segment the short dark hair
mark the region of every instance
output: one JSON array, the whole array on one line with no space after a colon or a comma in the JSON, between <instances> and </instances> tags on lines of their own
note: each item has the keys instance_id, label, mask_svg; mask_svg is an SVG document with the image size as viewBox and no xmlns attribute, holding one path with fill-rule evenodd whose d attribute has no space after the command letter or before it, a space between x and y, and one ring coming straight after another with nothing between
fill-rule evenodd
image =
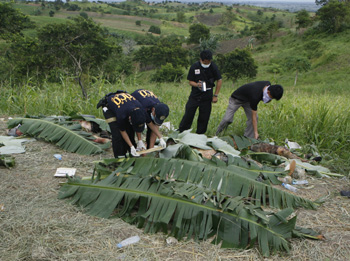
<instances>
[{"instance_id":1,"label":"short dark hair","mask_svg":"<svg viewBox=\"0 0 350 261\"><path fill-rule=\"evenodd\" d=\"M274 99L279 100L281 99L283 95L283 91L284 91L282 86L280 85L272 85L267 89L269 90L271 95Z\"/></svg>"},{"instance_id":2,"label":"short dark hair","mask_svg":"<svg viewBox=\"0 0 350 261\"><path fill-rule=\"evenodd\" d=\"M209 50L205 50L200 53L200 58L202 61L207 60L212 60L213 56L212 57L212 52Z\"/></svg>"}]
</instances>

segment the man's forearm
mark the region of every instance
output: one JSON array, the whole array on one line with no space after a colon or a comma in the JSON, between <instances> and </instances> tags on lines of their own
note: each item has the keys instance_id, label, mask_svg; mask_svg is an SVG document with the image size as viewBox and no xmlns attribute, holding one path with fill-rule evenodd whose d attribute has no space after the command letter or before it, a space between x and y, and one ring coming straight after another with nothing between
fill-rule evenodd
<instances>
[{"instance_id":1,"label":"man's forearm","mask_svg":"<svg viewBox=\"0 0 350 261\"><path fill-rule=\"evenodd\" d=\"M217 86L216 87L215 94L214 95L218 96L219 93L222 85L222 79L221 79L217 81Z\"/></svg>"},{"instance_id":2,"label":"man's forearm","mask_svg":"<svg viewBox=\"0 0 350 261\"><path fill-rule=\"evenodd\" d=\"M120 129L120 132L124 140L128 145L130 147L134 146L133 145L126 131L121 131Z\"/></svg>"}]
</instances>

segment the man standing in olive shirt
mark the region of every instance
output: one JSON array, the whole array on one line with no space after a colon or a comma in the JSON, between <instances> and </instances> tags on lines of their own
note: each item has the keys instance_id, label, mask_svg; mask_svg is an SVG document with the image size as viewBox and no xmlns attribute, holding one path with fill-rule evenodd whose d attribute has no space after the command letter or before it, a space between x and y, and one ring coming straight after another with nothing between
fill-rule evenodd
<instances>
[{"instance_id":1,"label":"man standing in olive shirt","mask_svg":"<svg viewBox=\"0 0 350 261\"><path fill-rule=\"evenodd\" d=\"M257 128L258 121L257 108L258 104L261 100L265 103L267 103L274 99L278 100L282 98L283 94L283 87L280 85L273 85L268 81L258 81L249 83L242 86L233 92L229 100L229 104L223 119L220 123L215 134L219 135L227 126L233 122L233 118L236 111L242 106L247 117L247 126L245 130L244 136L257 139L259 138L258 127Z\"/></svg>"},{"instance_id":2,"label":"man standing in olive shirt","mask_svg":"<svg viewBox=\"0 0 350 261\"><path fill-rule=\"evenodd\" d=\"M185 112L179 127L179 131L182 132L185 130L190 129L197 109L199 107L199 111L196 134L203 134L206 132L212 108L212 104L217 102L222 83L222 78L219 70L216 64L212 60L212 52L209 50L205 50L200 53L200 60L193 64L189 70L187 78L192 89L186 105ZM215 81L217 81L217 85L214 94Z\"/></svg>"}]
</instances>

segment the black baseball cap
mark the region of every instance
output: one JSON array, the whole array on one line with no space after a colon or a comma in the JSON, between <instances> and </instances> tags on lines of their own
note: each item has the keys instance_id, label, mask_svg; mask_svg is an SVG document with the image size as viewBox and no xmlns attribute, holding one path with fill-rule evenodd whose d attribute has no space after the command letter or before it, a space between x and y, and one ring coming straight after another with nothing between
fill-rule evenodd
<instances>
[{"instance_id":1,"label":"black baseball cap","mask_svg":"<svg viewBox=\"0 0 350 261\"><path fill-rule=\"evenodd\" d=\"M163 121L168 117L169 113L169 108L166 104L162 103L157 103L159 104L156 104L154 108L155 108L155 118L154 120L156 125L162 125Z\"/></svg>"},{"instance_id":2,"label":"black baseball cap","mask_svg":"<svg viewBox=\"0 0 350 261\"><path fill-rule=\"evenodd\" d=\"M131 123L133 128L135 132L142 132L144 129L146 120L146 116L144 110L143 110L139 108L134 108L136 109L132 110L130 115L131 117Z\"/></svg>"}]
</instances>

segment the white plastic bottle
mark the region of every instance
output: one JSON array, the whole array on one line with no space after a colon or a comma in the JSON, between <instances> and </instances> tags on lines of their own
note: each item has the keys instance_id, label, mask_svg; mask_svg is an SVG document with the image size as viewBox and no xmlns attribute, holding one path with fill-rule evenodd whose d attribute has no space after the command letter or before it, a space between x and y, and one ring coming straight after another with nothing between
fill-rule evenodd
<instances>
[{"instance_id":1,"label":"white plastic bottle","mask_svg":"<svg viewBox=\"0 0 350 261\"><path fill-rule=\"evenodd\" d=\"M293 180L292 183L294 185L307 185L308 183L308 181L306 180Z\"/></svg>"},{"instance_id":2,"label":"white plastic bottle","mask_svg":"<svg viewBox=\"0 0 350 261\"><path fill-rule=\"evenodd\" d=\"M298 189L297 188L293 186L288 184L282 183L282 186L289 190L293 192L297 192Z\"/></svg>"},{"instance_id":3,"label":"white plastic bottle","mask_svg":"<svg viewBox=\"0 0 350 261\"><path fill-rule=\"evenodd\" d=\"M140 239L140 237L138 236L135 236L128 238L124 240L117 244L117 247L120 248L124 247L131 244L137 243Z\"/></svg>"}]
</instances>

